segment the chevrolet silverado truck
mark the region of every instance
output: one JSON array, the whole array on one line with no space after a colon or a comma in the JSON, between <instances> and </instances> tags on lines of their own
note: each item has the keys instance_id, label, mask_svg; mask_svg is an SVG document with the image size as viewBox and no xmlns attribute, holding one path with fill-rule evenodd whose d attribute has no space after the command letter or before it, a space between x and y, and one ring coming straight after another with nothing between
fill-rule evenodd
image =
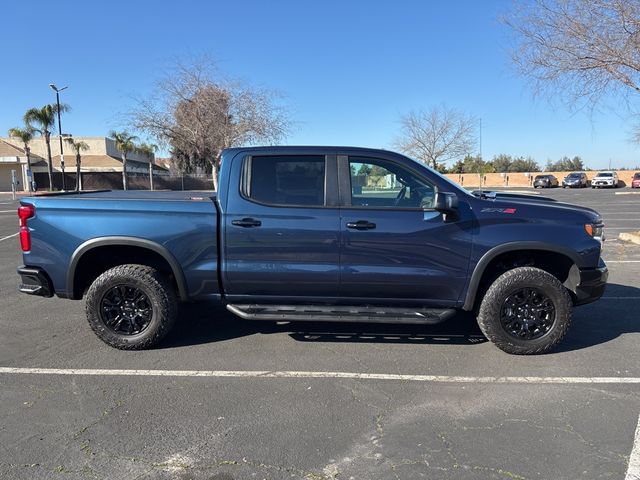
<instances>
[{"instance_id":1,"label":"chevrolet silverado truck","mask_svg":"<svg viewBox=\"0 0 640 480\"><path fill-rule=\"evenodd\" d=\"M573 307L597 300L604 292L609 271L601 258L603 224L601 216L593 210L540 197L480 191L471 193L424 165L394 152L350 147L255 147L227 149L222 155L218 192L101 191L24 197L18 211L24 265L17 269L21 277L20 292L85 301L88 324L102 341L119 349L142 349L157 345L178 319L178 302L217 301L241 319L276 321L324 321L435 324L455 316L458 310L474 311L483 334L508 354L534 354L548 351L562 339L570 325Z\"/></svg>"}]
</instances>

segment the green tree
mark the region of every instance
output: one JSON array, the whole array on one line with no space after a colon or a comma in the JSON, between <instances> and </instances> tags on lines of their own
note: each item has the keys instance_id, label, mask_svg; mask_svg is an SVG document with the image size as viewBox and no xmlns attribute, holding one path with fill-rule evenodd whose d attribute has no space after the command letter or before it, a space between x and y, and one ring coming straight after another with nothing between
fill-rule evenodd
<instances>
[{"instance_id":1,"label":"green tree","mask_svg":"<svg viewBox=\"0 0 640 480\"><path fill-rule=\"evenodd\" d=\"M486 162L479 156L475 156L467 155L463 161L463 173L473 173L482 174L491 173L495 171L493 164L490 162Z\"/></svg>"},{"instance_id":2,"label":"green tree","mask_svg":"<svg viewBox=\"0 0 640 480\"><path fill-rule=\"evenodd\" d=\"M86 142L82 141L77 141L69 137L65 139L66 143L71 147L75 154L76 160L76 191L82 190L81 163L81 152L89 150L89 146Z\"/></svg>"},{"instance_id":3,"label":"green tree","mask_svg":"<svg viewBox=\"0 0 640 480\"><path fill-rule=\"evenodd\" d=\"M474 156L468 155L464 158L463 165L463 173L474 173L478 175L479 179L479 184L482 188L482 179L487 173L491 173L495 171L492 162L486 162L479 156Z\"/></svg>"},{"instance_id":4,"label":"green tree","mask_svg":"<svg viewBox=\"0 0 640 480\"><path fill-rule=\"evenodd\" d=\"M27 125L23 128L15 127L8 130L8 135L13 138L15 138L23 143L24 149L27 159L27 167L33 178L33 174L31 164L29 143L30 143L34 136L34 129ZM32 182L29 182L28 189L29 191L33 191Z\"/></svg>"},{"instance_id":5,"label":"green tree","mask_svg":"<svg viewBox=\"0 0 640 480\"><path fill-rule=\"evenodd\" d=\"M509 168L509 172L537 172L541 170L540 165L534 160L530 157L525 157L527 158L521 156L514 159Z\"/></svg>"},{"instance_id":6,"label":"green tree","mask_svg":"<svg viewBox=\"0 0 640 480\"><path fill-rule=\"evenodd\" d=\"M141 143L137 149L139 153L146 155L149 159L149 172L150 190L154 190L153 175L153 169L155 157L155 153L157 152L159 148L157 145L149 143Z\"/></svg>"},{"instance_id":7,"label":"green tree","mask_svg":"<svg viewBox=\"0 0 640 480\"><path fill-rule=\"evenodd\" d=\"M45 140L47 151L48 172L49 180L49 189L53 189L53 184L52 179L53 173L51 149L50 142L51 132L56 122L56 117L58 110L57 105L47 104L40 108L32 108L27 111L24 116L24 120L28 127L39 133ZM70 110L67 104L60 104L60 110L61 112Z\"/></svg>"},{"instance_id":8,"label":"green tree","mask_svg":"<svg viewBox=\"0 0 640 480\"><path fill-rule=\"evenodd\" d=\"M455 162L455 164L449 169L449 173L455 173L459 174L464 173L464 163L461 159Z\"/></svg>"},{"instance_id":9,"label":"green tree","mask_svg":"<svg viewBox=\"0 0 640 480\"><path fill-rule=\"evenodd\" d=\"M509 155L505 154L501 154L494 156L491 162L496 172L502 173L510 171L510 168L513 161L513 157Z\"/></svg>"},{"instance_id":10,"label":"green tree","mask_svg":"<svg viewBox=\"0 0 640 480\"><path fill-rule=\"evenodd\" d=\"M582 159L578 156L574 156L571 160L568 156L563 156L559 161L553 162L550 160L547 161L546 168L549 171L581 171L585 169Z\"/></svg>"},{"instance_id":11,"label":"green tree","mask_svg":"<svg viewBox=\"0 0 640 480\"><path fill-rule=\"evenodd\" d=\"M123 178L123 189L128 190L127 167L127 155L138 151L138 144L137 146L138 137L133 135L126 131L121 131L119 132L114 130L109 133L109 136L114 139L116 148L121 154L123 165L122 180Z\"/></svg>"}]
</instances>

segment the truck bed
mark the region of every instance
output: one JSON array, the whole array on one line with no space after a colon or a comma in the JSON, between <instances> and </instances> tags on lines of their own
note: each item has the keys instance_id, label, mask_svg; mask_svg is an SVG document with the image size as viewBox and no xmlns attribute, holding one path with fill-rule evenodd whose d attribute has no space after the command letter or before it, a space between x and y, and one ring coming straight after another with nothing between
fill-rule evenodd
<instances>
[{"instance_id":1,"label":"truck bed","mask_svg":"<svg viewBox=\"0 0 640 480\"><path fill-rule=\"evenodd\" d=\"M152 200L187 201L210 200L215 200L216 196L216 191L168 191L130 190L124 191L120 190L97 190L93 191L73 192L64 192L36 194L34 198L58 198L62 197L66 199L98 199L121 200Z\"/></svg>"},{"instance_id":2,"label":"truck bed","mask_svg":"<svg viewBox=\"0 0 640 480\"><path fill-rule=\"evenodd\" d=\"M130 264L144 261L143 249L151 249L163 258L172 270L181 298L197 300L219 297L218 279L217 236L218 215L214 191L130 191L98 191L53 193L22 198L21 203L35 206L35 216L28 221L32 239L31 251L23 253L25 264L44 268L50 278L55 295L68 298L80 298L85 286L74 272L88 261L92 267L114 255L127 253ZM91 257L84 256L89 252L93 252Z\"/></svg>"}]
</instances>

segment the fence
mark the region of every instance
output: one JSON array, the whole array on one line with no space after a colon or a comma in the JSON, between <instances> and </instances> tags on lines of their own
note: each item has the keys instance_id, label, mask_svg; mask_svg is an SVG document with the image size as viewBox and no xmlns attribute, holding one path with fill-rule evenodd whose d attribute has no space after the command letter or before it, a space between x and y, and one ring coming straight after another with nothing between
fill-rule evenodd
<instances>
[{"instance_id":1,"label":"fence","mask_svg":"<svg viewBox=\"0 0 640 480\"><path fill-rule=\"evenodd\" d=\"M213 190L213 179L212 175L153 175L154 190ZM82 172L82 184L83 190L101 190L105 189L114 190L122 189L122 174L118 172ZM129 190L150 190L149 174L129 173L127 177ZM38 190L49 190L49 182L47 173L35 172L36 186ZM76 173L65 172L65 190L74 190L76 186ZM53 172L53 190L62 190L62 174L58 172Z\"/></svg>"}]
</instances>

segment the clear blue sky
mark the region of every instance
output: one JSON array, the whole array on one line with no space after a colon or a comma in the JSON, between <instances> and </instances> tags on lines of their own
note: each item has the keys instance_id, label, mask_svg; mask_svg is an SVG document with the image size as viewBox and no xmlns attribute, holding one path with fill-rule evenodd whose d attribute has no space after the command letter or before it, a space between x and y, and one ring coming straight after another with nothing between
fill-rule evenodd
<instances>
[{"instance_id":1,"label":"clear blue sky","mask_svg":"<svg viewBox=\"0 0 640 480\"><path fill-rule=\"evenodd\" d=\"M625 166L640 165L640 149L628 141L631 120L624 112L572 113L545 100L534 98L525 81L515 75L510 65L505 32L497 18L511 6L510 0L420 1L276 1L80 1L13 2L3 5L3 47L0 81L0 133L20 124L25 109L53 101L54 97L47 84L70 85L63 98L74 109L63 117L64 131L77 135L98 136L120 127L119 118L132 105L131 96L148 93L159 74L174 58L210 55L226 75L281 92L297 123L287 144L339 144L390 148L399 129L398 117L407 111L443 103L483 119L482 151L485 159L499 153L531 156L542 164L565 155L580 155L590 167Z\"/></svg>"}]
</instances>

